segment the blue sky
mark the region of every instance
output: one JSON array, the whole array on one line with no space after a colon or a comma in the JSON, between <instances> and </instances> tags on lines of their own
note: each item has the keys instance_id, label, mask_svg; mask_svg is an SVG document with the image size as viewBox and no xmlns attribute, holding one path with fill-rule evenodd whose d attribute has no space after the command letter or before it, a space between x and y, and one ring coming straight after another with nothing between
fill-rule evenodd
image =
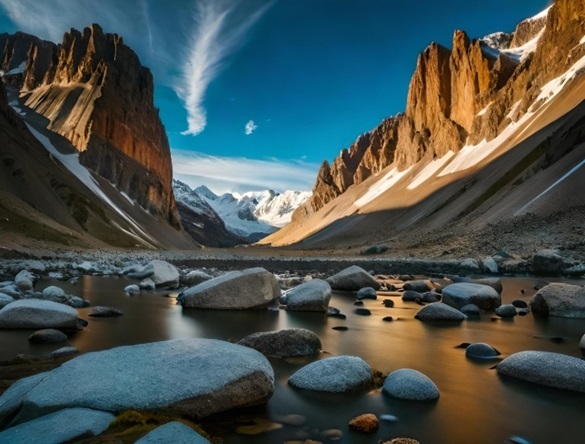
<instances>
[{"instance_id":1,"label":"blue sky","mask_svg":"<svg viewBox=\"0 0 585 444\"><path fill-rule=\"evenodd\" d=\"M408 85L419 54L432 40L449 47L454 29L464 29L472 38L496 31L512 31L518 22L539 12L549 5L549 0L492 0L488 2L419 0L411 2L388 0L110 0L0 0L0 32L22 30L59 43L69 27L82 28L93 22L99 23L105 31L119 33L152 71L155 79L155 101L167 130L173 154L175 176L193 186L205 184L217 192L267 189L311 189L319 166L325 158L330 161L362 133L373 128L384 118L404 110Z\"/></svg>"}]
</instances>

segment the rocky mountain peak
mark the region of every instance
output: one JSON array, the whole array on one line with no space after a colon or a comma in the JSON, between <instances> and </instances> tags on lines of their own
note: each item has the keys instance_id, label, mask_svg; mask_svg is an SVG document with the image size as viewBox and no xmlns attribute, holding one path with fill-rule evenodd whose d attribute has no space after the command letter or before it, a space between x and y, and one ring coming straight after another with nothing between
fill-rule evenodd
<instances>
[{"instance_id":1,"label":"rocky mountain peak","mask_svg":"<svg viewBox=\"0 0 585 444\"><path fill-rule=\"evenodd\" d=\"M400 172L424 158L432 159L440 158L450 151L457 152L467 143L474 144L484 139L490 140L496 137L512 119L517 119L525 112L540 92L539 86L563 72L574 62L585 54L585 45L580 44L585 28L582 3L569 0L557 0L551 8L532 18L520 23L513 34L495 33L480 39L471 39L464 31L455 30L451 50L433 42L420 54L409 87L405 113L388 119L373 130L360 137L351 147L342 151L332 164L324 162L318 174L312 197L309 202L311 210L316 211L349 188L393 163ZM301 211L308 214L306 205Z\"/></svg>"},{"instance_id":2,"label":"rocky mountain peak","mask_svg":"<svg viewBox=\"0 0 585 444\"><path fill-rule=\"evenodd\" d=\"M80 161L84 165L115 185L152 214L166 220L176 228L180 228L180 220L175 204L172 188L172 165L167 137L154 102L154 88L152 75L149 69L142 66L138 57L132 49L125 45L120 35L107 33L96 23L80 31L73 29L64 34L62 43L58 45L20 34L5 38L4 55L10 66L23 62L27 64L23 74L21 96L26 105L49 120L48 129L64 136L81 152Z\"/></svg>"}]
</instances>

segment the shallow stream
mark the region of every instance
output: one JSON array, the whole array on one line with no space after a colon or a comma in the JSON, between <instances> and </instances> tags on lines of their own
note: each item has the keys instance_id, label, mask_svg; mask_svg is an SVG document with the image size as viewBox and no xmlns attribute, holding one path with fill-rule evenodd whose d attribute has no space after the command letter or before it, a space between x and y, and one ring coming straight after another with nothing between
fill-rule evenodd
<instances>
[{"instance_id":1,"label":"shallow stream","mask_svg":"<svg viewBox=\"0 0 585 444\"><path fill-rule=\"evenodd\" d=\"M122 278L84 276L77 285L49 280L40 282L35 289L39 290L49 285L58 285L68 293L82 296L94 305L108 305L121 309L125 315L117 318L88 318L88 309L79 309L81 317L89 320L89 326L68 340L83 353L119 346L170 339L196 337L236 341L253 332L303 327L314 331L321 339L324 352L320 357L335 355L359 355L374 368L385 373L407 367L421 371L435 382L442 394L437 402L425 403L398 401L376 392L355 396L312 394L293 389L287 385L288 376L310 360L295 359L287 360L270 359L276 374L275 394L266 407L241 414L232 414L225 417L227 421L236 422L256 417L277 421L288 414L299 414L307 418L303 426L284 425L281 429L250 437L230 433L224 437L226 443L275 443L309 438L329 442L319 433L326 429L339 429L344 433L341 442L370 443L399 436L416 438L423 443L501 443L511 436L521 436L535 443L583 443L582 425L585 418L585 396L502 378L491 368L497 361L479 362L466 359L464 349L455 347L462 342L487 342L502 352L502 357L521 350L546 350L582 357L578 344L585 331L585 320L553 318L541 319L529 315L508 320L497 319L493 314L483 314L479 320L468 320L456 326L429 326L413 318L420 306L394 298L395 308L384 308L380 299L364 301L373 314L367 317L354 314L354 294L334 293L331 304L347 315L346 321L314 313L255 311L221 311L184 309L176 304L174 298L159 294L142 294L130 297L124 294L124 286L135 282ZM1 331L0 336L0 360L12 358L17 354L46 355L62 345L28 345L29 331ZM365 436L348 430L348 419L367 412L397 416L396 422L382 422L376 435ZM503 278L503 303L518 298L530 300L536 280L529 278ZM347 331L332 330L333 326L347 326ZM385 316L393 316L394 322L383 322Z\"/></svg>"}]
</instances>

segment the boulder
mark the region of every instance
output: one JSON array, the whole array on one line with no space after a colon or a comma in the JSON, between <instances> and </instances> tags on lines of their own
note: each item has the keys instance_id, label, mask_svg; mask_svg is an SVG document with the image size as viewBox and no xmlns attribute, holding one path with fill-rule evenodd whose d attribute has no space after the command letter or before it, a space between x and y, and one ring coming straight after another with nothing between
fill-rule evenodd
<instances>
[{"instance_id":1,"label":"boulder","mask_svg":"<svg viewBox=\"0 0 585 444\"><path fill-rule=\"evenodd\" d=\"M15 444L44 443L57 443L70 442L79 438L87 438L101 434L116 417L111 413L87 408L65 408L30 421L15 426L0 432L0 442Z\"/></svg>"},{"instance_id":2,"label":"boulder","mask_svg":"<svg viewBox=\"0 0 585 444\"><path fill-rule=\"evenodd\" d=\"M58 328L76 328L78 315L77 311L73 308L66 305L54 302L37 299L22 299L10 303L0 310L0 328L22 328L27 329Z\"/></svg>"},{"instance_id":3,"label":"boulder","mask_svg":"<svg viewBox=\"0 0 585 444\"><path fill-rule=\"evenodd\" d=\"M239 271L233 271L207 281L203 282L180 293L177 300L185 307L212 309L238 309L261 308L269 306L282 295L277 279L274 275L263 268L258 267Z\"/></svg>"},{"instance_id":4,"label":"boulder","mask_svg":"<svg viewBox=\"0 0 585 444\"><path fill-rule=\"evenodd\" d=\"M475 304L480 308L486 310L491 310L501 305L501 295L492 287L487 285L475 283L455 283L444 287L442 294L442 299L444 303L458 309L469 304Z\"/></svg>"},{"instance_id":5,"label":"boulder","mask_svg":"<svg viewBox=\"0 0 585 444\"><path fill-rule=\"evenodd\" d=\"M65 292L62 288L55 286L50 286L45 288L42 292L42 299L60 303L65 303L69 300Z\"/></svg>"},{"instance_id":6,"label":"boulder","mask_svg":"<svg viewBox=\"0 0 585 444\"><path fill-rule=\"evenodd\" d=\"M167 262L159 260L152 260L146 267L153 270L149 277L154 283L156 287L163 287L174 288L178 287L180 278L178 269L173 265Z\"/></svg>"},{"instance_id":7,"label":"boulder","mask_svg":"<svg viewBox=\"0 0 585 444\"><path fill-rule=\"evenodd\" d=\"M425 306L415 315L415 318L424 322L447 321L453 321L460 322L468 318L467 316L458 310L448 305L441 302L436 303L432 303Z\"/></svg>"},{"instance_id":8,"label":"boulder","mask_svg":"<svg viewBox=\"0 0 585 444\"><path fill-rule=\"evenodd\" d=\"M330 277L327 280L333 290L346 291L358 291L364 287L371 287L376 290L380 289L380 284L377 280L361 267L353 265Z\"/></svg>"},{"instance_id":9,"label":"boulder","mask_svg":"<svg viewBox=\"0 0 585 444\"><path fill-rule=\"evenodd\" d=\"M37 344L60 343L65 342L68 338L66 334L58 330L54 329L42 329L35 332L29 336L28 341L32 344Z\"/></svg>"},{"instance_id":10,"label":"boulder","mask_svg":"<svg viewBox=\"0 0 585 444\"><path fill-rule=\"evenodd\" d=\"M523 351L514 354L506 358L496 366L498 373L533 383L546 386L578 392L585 393L585 362L581 359L570 356L557 353L540 351Z\"/></svg>"},{"instance_id":11,"label":"boulder","mask_svg":"<svg viewBox=\"0 0 585 444\"><path fill-rule=\"evenodd\" d=\"M433 286L430 281L426 280L415 280L411 281L404 282L403 289L408 290L420 293L424 293L433 289Z\"/></svg>"},{"instance_id":12,"label":"boulder","mask_svg":"<svg viewBox=\"0 0 585 444\"><path fill-rule=\"evenodd\" d=\"M560 283L551 283L540 289L532 298L530 302L530 306L532 311L535 316L550 316L585 319L585 287L570 284Z\"/></svg>"},{"instance_id":13,"label":"boulder","mask_svg":"<svg viewBox=\"0 0 585 444\"><path fill-rule=\"evenodd\" d=\"M362 288L358 291L356 296L358 300L367 299L369 299L376 300L377 298L376 290L374 288L370 287L366 287Z\"/></svg>"},{"instance_id":14,"label":"boulder","mask_svg":"<svg viewBox=\"0 0 585 444\"><path fill-rule=\"evenodd\" d=\"M466 349L466 357L470 358L487 359L491 359L495 358L500 355L500 352L493 347L488 344L484 343L474 343L469 345Z\"/></svg>"},{"instance_id":15,"label":"boulder","mask_svg":"<svg viewBox=\"0 0 585 444\"><path fill-rule=\"evenodd\" d=\"M502 318L511 318L516 316L517 314L516 308L514 305L510 304L505 304L498 307L495 310L495 314Z\"/></svg>"},{"instance_id":16,"label":"boulder","mask_svg":"<svg viewBox=\"0 0 585 444\"><path fill-rule=\"evenodd\" d=\"M436 293L433 291L428 291L430 292L426 292L421 295L422 296L421 301L426 303L430 303L439 302L442 298L440 294Z\"/></svg>"},{"instance_id":17,"label":"boulder","mask_svg":"<svg viewBox=\"0 0 585 444\"><path fill-rule=\"evenodd\" d=\"M180 422L176 421L172 421L155 429L143 437L137 440L134 444L159 444L163 443L184 444L207 444L211 442L191 428Z\"/></svg>"},{"instance_id":18,"label":"boulder","mask_svg":"<svg viewBox=\"0 0 585 444\"><path fill-rule=\"evenodd\" d=\"M281 302L286 305L286 309L292 311L307 311L326 312L328 308L332 293L330 285L326 281L319 279L313 279L296 287L289 291L281 298Z\"/></svg>"},{"instance_id":19,"label":"boulder","mask_svg":"<svg viewBox=\"0 0 585 444\"><path fill-rule=\"evenodd\" d=\"M348 425L350 429L364 433L369 434L375 433L379 427L379 421L376 415L371 413L366 413L353 418L349 421Z\"/></svg>"},{"instance_id":20,"label":"boulder","mask_svg":"<svg viewBox=\"0 0 585 444\"><path fill-rule=\"evenodd\" d=\"M266 356L275 357L306 356L319 354L321 347L321 342L318 336L310 330L299 328L294 328L271 332L260 332L249 335L238 342L239 345L249 347L254 349Z\"/></svg>"},{"instance_id":21,"label":"boulder","mask_svg":"<svg viewBox=\"0 0 585 444\"><path fill-rule=\"evenodd\" d=\"M153 290L156 288L156 284L154 282L151 278L147 278L143 280L142 280L138 285L140 289L145 290Z\"/></svg>"},{"instance_id":22,"label":"boulder","mask_svg":"<svg viewBox=\"0 0 585 444\"><path fill-rule=\"evenodd\" d=\"M579 344L579 348L582 350L585 350L585 334L584 334L581 339Z\"/></svg>"},{"instance_id":23,"label":"boulder","mask_svg":"<svg viewBox=\"0 0 585 444\"><path fill-rule=\"evenodd\" d=\"M542 250L535 253L532 258L532 272L537 276L559 276L563 274L564 270L571 267L572 265L571 261L559 255L557 251L548 249Z\"/></svg>"},{"instance_id":24,"label":"boulder","mask_svg":"<svg viewBox=\"0 0 585 444\"><path fill-rule=\"evenodd\" d=\"M123 312L117 308L106 306L94 306L88 314L88 316L93 317L113 317L122 316Z\"/></svg>"},{"instance_id":25,"label":"boulder","mask_svg":"<svg viewBox=\"0 0 585 444\"><path fill-rule=\"evenodd\" d=\"M124 292L129 295L133 295L138 294L140 293L140 289L139 285L135 284L130 284L132 285L129 285L124 288Z\"/></svg>"},{"instance_id":26,"label":"boulder","mask_svg":"<svg viewBox=\"0 0 585 444\"><path fill-rule=\"evenodd\" d=\"M0 293L0 309L12 302L14 301L14 298L13 297L3 293Z\"/></svg>"},{"instance_id":27,"label":"boulder","mask_svg":"<svg viewBox=\"0 0 585 444\"><path fill-rule=\"evenodd\" d=\"M80 406L117 413L127 409L164 411L172 415L188 415L194 418L200 418L229 409L265 403L272 395L274 388L274 372L268 360L260 353L250 348L217 340L196 338L173 340L122 347L81 355L46 373L42 379L26 385L27 391L21 389L19 402L15 402L14 392L8 391L0 398L0 411L5 415L18 412L16 422L27 421L59 409ZM79 384L67 384L67 390L62 389L65 381L84 381ZM1 409L6 400L10 402L10 409Z\"/></svg>"},{"instance_id":28,"label":"boulder","mask_svg":"<svg viewBox=\"0 0 585 444\"><path fill-rule=\"evenodd\" d=\"M492 274L496 274L499 272L499 268L497 263L493 257L488 256L481 259L481 265L484 271L485 271Z\"/></svg>"},{"instance_id":29,"label":"boulder","mask_svg":"<svg viewBox=\"0 0 585 444\"><path fill-rule=\"evenodd\" d=\"M184 275L180 276L180 284L190 287L190 286L194 286L201 283L206 281L212 279L212 276L201 270L193 270Z\"/></svg>"},{"instance_id":30,"label":"boulder","mask_svg":"<svg viewBox=\"0 0 585 444\"><path fill-rule=\"evenodd\" d=\"M25 291L32 290L34 283L34 275L30 272L26 270L21 270L16 276L14 281L17 288L21 291Z\"/></svg>"},{"instance_id":31,"label":"boulder","mask_svg":"<svg viewBox=\"0 0 585 444\"><path fill-rule=\"evenodd\" d=\"M355 392L371 388L373 381L373 372L369 365L359 357L347 356L338 356L316 361L303 367L296 372L289 378L288 382L291 386L302 389L316 391L336 393L340 393Z\"/></svg>"},{"instance_id":32,"label":"boulder","mask_svg":"<svg viewBox=\"0 0 585 444\"><path fill-rule=\"evenodd\" d=\"M495 290L500 294L502 293L503 287L501 278L496 277L474 278L464 277L462 278L454 278L454 283L470 283L486 285L491 287Z\"/></svg>"},{"instance_id":33,"label":"boulder","mask_svg":"<svg viewBox=\"0 0 585 444\"><path fill-rule=\"evenodd\" d=\"M478 261L476 259L468 258L460 262L459 267L469 272L478 272L482 269L481 268Z\"/></svg>"},{"instance_id":34,"label":"boulder","mask_svg":"<svg viewBox=\"0 0 585 444\"><path fill-rule=\"evenodd\" d=\"M438 389L431 379L417 370L405 368L392 372L385 380L383 386L383 392L395 398L404 400L421 401L428 401L437 399L440 394Z\"/></svg>"},{"instance_id":35,"label":"boulder","mask_svg":"<svg viewBox=\"0 0 585 444\"><path fill-rule=\"evenodd\" d=\"M422 300L422 294L416 291L411 290L407 290L403 292L401 297L403 301L408 302L413 302L417 300Z\"/></svg>"},{"instance_id":36,"label":"boulder","mask_svg":"<svg viewBox=\"0 0 585 444\"><path fill-rule=\"evenodd\" d=\"M77 296L69 296L67 301L66 304L74 308L84 308L89 306L90 302L83 299Z\"/></svg>"}]
</instances>

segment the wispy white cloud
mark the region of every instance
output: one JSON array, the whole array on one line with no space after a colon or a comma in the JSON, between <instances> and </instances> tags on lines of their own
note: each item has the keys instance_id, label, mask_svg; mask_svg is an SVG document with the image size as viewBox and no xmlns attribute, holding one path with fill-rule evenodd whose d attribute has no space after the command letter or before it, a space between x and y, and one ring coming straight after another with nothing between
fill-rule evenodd
<instances>
[{"instance_id":1,"label":"wispy white cloud","mask_svg":"<svg viewBox=\"0 0 585 444\"><path fill-rule=\"evenodd\" d=\"M242 192L271 189L281 192L287 190L310 191L313 185L319 168L318 164L309 163L301 160L253 159L238 157L219 157L186 150L172 150L174 176L194 188L203 184L207 186L217 193L234 192Z\"/></svg>"},{"instance_id":2,"label":"wispy white cloud","mask_svg":"<svg viewBox=\"0 0 585 444\"><path fill-rule=\"evenodd\" d=\"M204 105L205 94L209 85L219 72L228 55L232 53L242 41L248 31L271 5L265 5L259 9L241 14L239 8L243 7L244 1L208 0L197 1L194 15L195 25L190 40L189 49L181 69L182 76L174 87L178 95L183 101L188 114L187 119L188 128L182 134L196 135L203 131L207 123L207 117Z\"/></svg>"},{"instance_id":3,"label":"wispy white cloud","mask_svg":"<svg viewBox=\"0 0 585 444\"><path fill-rule=\"evenodd\" d=\"M246 123L245 128L245 134L247 135L251 135L258 127L254 122L253 120L250 120Z\"/></svg>"}]
</instances>

